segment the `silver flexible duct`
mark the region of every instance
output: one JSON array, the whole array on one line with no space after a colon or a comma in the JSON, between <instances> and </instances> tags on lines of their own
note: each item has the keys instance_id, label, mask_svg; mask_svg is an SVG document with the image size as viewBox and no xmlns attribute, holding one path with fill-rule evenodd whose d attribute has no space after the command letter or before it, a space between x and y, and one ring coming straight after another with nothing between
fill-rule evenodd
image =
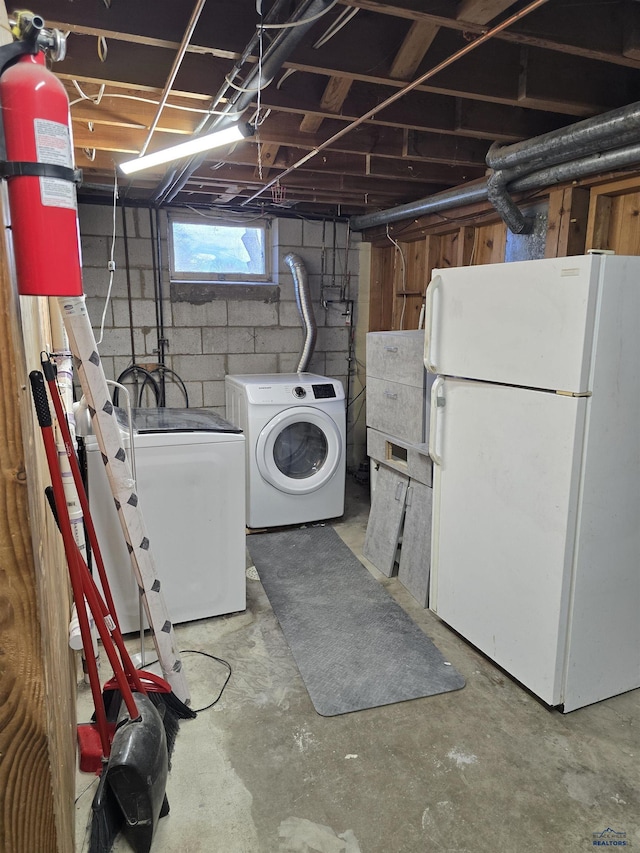
<instances>
[{"instance_id":1,"label":"silver flexible duct","mask_svg":"<svg viewBox=\"0 0 640 853\"><path fill-rule=\"evenodd\" d=\"M630 166L640 163L637 144L640 139L640 102L526 141L503 147L492 146L487 155L487 164L494 170L488 180L463 185L414 202L386 210L350 218L350 228L358 231L427 214L450 209L466 204L490 200L514 234L526 232L528 223L507 193L541 189L554 184Z\"/></svg>"},{"instance_id":2,"label":"silver flexible duct","mask_svg":"<svg viewBox=\"0 0 640 853\"><path fill-rule=\"evenodd\" d=\"M300 256L294 253L288 253L284 259L292 273L297 306L300 313L304 328L304 340L296 372L306 372L315 347L317 332L317 326L313 310L306 268Z\"/></svg>"}]
</instances>

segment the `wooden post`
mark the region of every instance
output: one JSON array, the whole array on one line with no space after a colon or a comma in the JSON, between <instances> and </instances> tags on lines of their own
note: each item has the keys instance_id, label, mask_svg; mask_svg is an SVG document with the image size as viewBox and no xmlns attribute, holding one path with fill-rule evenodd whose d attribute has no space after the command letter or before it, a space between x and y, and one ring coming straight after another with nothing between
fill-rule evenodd
<instances>
[{"instance_id":1,"label":"wooden post","mask_svg":"<svg viewBox=\"0 0 640 853\"><path fill-rule=\"evenodd\" d=\"M27 370L39 367L39 352L46 344L46 299L23 297L25 333L22 328L20 303L16 290L8 240L6 190L3 186L0 207L4 232L0 244L0 458L2 466L2 488L0 492L0 853L70 853L73 849L73 802L75 775L75 674L67 640L69 601L67 575L57 535L44 504L44 487L49 481L42 459L42 442L34 427L33 408L27 386ZM5 3L0 2L0 43L10 41Z\"/></svg>"}]
</instances>

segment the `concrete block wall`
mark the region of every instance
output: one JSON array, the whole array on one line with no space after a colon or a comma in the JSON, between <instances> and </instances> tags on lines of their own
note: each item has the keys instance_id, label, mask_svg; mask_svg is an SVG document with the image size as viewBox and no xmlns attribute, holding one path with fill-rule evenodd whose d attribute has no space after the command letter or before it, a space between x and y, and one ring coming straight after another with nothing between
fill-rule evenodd
<instances>
[{"instance_id":1,"label":"concrete block wall","mask_svg":"<svg viewBox=\"0 0 640 853\"><path fill-rule=\"evenodd\" d=\"M177 373L186 386L191 407L204 407L225 415L224 375L242 373L278 373L295 371L303 342L302 324L295 300L293 278L284 258L290 251L300 255L307 269L318 333L309 371L340 379L347 390L349 371L355 372L355 361L348 362L349 344L355 334L358 294L359 234L349 234L347 224L293 219L272 220L272 279L277 288L265 288L265 299L243 298L235 286L231 298L225 298L224 285L211 285L211 295L191 301L172 301L169 274L166 215L161 211L162 282L165 335L168 341L166 366ZM151 238L151 212L145 208L126 208L126 228L129 266L127 276L122 210L118 208L115 219L115 272L110 301L106 309L103 339L99 347L107 378L116 379L133 361L144 366L158 361L153 246ZM88 311L98 340L109 280L108 263L112 244L113 207L81 203L79 212L83 259L83 275ZM167 406L184 406L184 398L177 383L166 382ZM348 303L339 301L341 295L354 302L354 316L346 316Z\"/></svg>"}]
</instances>

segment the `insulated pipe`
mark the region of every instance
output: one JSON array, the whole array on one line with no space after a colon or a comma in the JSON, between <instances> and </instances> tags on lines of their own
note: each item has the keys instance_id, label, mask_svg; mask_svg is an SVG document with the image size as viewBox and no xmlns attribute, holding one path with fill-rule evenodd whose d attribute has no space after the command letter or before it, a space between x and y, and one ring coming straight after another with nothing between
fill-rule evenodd
<instances>
[{"instance_id":1,"label":"insulated pipe","mask_svg":"<svg viewBox=\"0 0 640 853\"><path fill-rule=\"evenodd\" d=\"M315 347L317 332L317 325L314 316L307 273L303 260L296 253L288 253L284 259L291 271L293 277L296 300L303 324L305 336L296 372L306 372Z\"/></svg>"},{"instance_id":2,"label":"insulated pipe","mask_svg":"<svg viewBox=\"0 0 640 853\"><path fill-rule=\"evenodd\" d=\"M513 234L530 233L533 224L532 220L524 215L507 191L505 172L498 171L491 174L487 180L487 195L488 199Z\"/></svg>"},{"instance_id":3,"label":"insulated pipe","mask_svg":"<svg viewBox=\"0 0 640 853\"><path fill-rule=\"evenodd\" d=\"M254 99L259 89L265 88L272 81L284 62L314 24L318 15L332 4L334 0L308 0L301 4L290 19L290 23L299 22L299 25L281 29L267 48L261 61L252 67L241 87L235 88L234 94L228 99L222 115L208 116L203 120L195 131L195 136L219 129L223 129L237 120L238 115L244 111ZM180 170L173 170L165 176L155 195L155 200L167 203L171 201L184 186L193 172L206 160L207 152L191 158ZM230 86L227 79L221 91L214 100L214 104L218 103ZM258 37L254 36L250 43L255 45ZM308 23L302 23L308 18Z\"/></svg>"},{"instance_id":4,"label":"insulated pipe","mask_svg":"<svg viewBox=\"0 0 640 853\"><path fill-rule=\"evenodd\" d=\"M640 164L640 143L620 149L592 155L579 160L548 167L518 178L509 184L509 192L519 192L537 190L571 180L625 168ZM477 184L464 185L409 204L374 213L352 218L350 222L351 229L359 231L390 223L457 207L462 205L488 200L488 181Z\"/></svg>"},{"instance_id":5,"label":"insulated pipe","mask_svg":"<svg viewBox=\"0 0 640 853\"><path fill-rule=\"evenodd\" d=\"M618 149L640 140L640 101L609 112L539 136L532 139L505 146L492 146L487 153L486 162L488 166L496 171L507 171L506 178L508 182L523 173L529 173L540 167L554 165L606 150Z\"/></svg>"},{"instance_id":6,"label":"insulated pipe","mask_svg":"<svg viewBox=\"0 0 640 853\"><path fill-rule=\"evenodd\" d=\"M353 217L349 221L350 229L359 231L385 224L401 221L414 217L450 209L465 204L487 201L487 181L479 183L472 183L453 188L416 201L385 210Z\"/></svg>"}]
</instances>

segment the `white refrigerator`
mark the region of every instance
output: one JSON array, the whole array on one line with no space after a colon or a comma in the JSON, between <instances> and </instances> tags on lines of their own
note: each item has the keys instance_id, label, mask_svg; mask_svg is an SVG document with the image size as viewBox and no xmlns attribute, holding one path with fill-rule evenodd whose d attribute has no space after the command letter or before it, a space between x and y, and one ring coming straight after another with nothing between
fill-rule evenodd
<instances>
[{"instance_id":1,"label":"white refrigerator","mask_svg":"<svg viewBox=\"0 0 640 853\"><path fill-rule=\"evenodd\" d=\"M432 388L430 450L434 465L430 608L451 627L549 705L570 711L640 686L640 258L595 253L584 256L437 270L427 291L425 364L437 377Z\"/></svg>"}]
</instances>

